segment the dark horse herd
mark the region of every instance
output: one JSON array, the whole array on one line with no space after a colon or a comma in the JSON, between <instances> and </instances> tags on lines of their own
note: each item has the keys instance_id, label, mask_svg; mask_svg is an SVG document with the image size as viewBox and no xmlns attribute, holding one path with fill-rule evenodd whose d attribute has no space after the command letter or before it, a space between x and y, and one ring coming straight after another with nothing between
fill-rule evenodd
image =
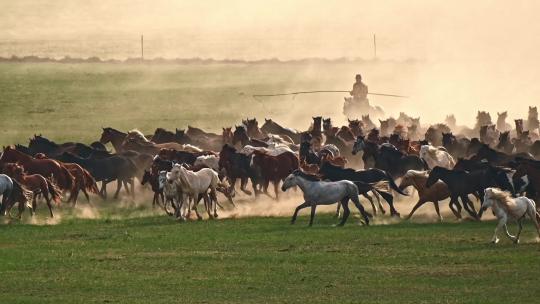
<instances>
[{"instance_id":1,"label":"dark horse herd","mask_svg":"<svg viewBox=\"0 0 540 304\"><path fill-rule=\"evenodd\" d=\"M152 135L145 135L136 129L126 132L104 127L99 140L89 145L77 142L56 143L41 135L34 135L27 146L17 144L4 147L0 160L0 170L14 184L3 193L1 212L5 216L17 202L20 216L26 205L34 212L37 206L36 201L45 200L53 217L51 201L58 203L67 196L66 202L75 204L81 191L89 202L91 193L107 199L107 184L116 181L115 199L122 189L131 197L135 196L135 179L150 186L154 194L153 205L160 205L170 214L179 214L176 199L183 200L186 196L164 193L168 188L162 177L178 166L183 166L182 172L196 172L208 168L215 171L220 181L217 187L212 185L192 199L194 204L187 208L196 208L201 197L219 206L215 191L219 191L232 203L236 193L236 182L240 181L239 189L247 195L271 195L268 190L270 183L274 186L274 198L279 200L279 184L291 174L299 170L317 180L338 181L348 180L356 185L359 194L369 200L374 211L386 212L380 201L381 196L388 206L392 216L400 216L394 205L394 195L407 195L405 188L412 185L417 189L420 199L414 210L425 202L434 202L438 213L438 201L450 197L450 209L460 219L462 207L474 220L482 217L482 211L478 212L468 195L473 195L482 202L485 188L496 187L516 195L523 193L530 198L540 202L540 147L538 115L536 107L530 107L527 120L515 120L516 127L512 128L504 121L507 113L499 113L497 124L492 124L489 113L479 111L474 129L457 126L452 115L447 118L446 122L425 127L420 124L420 119L411 117L403 113L396 119L379 120L379 127L366 115L358 119L349 119L346 126L334 126L330 118L314 117L307 131L299 131L282 126L270 119L266 119L260 128L257 119L246 119L233 128L223 128L220 135L189 126L186 130L169 131L159 127ZM440 151L448 155L453 167L432 165L423 153L424 149L435 155ZM173 191L186 192L196 182L179 178L182 187ZM402 183L415 172L425 178L407 184ZM400 187L395 183L396 179L403 179ZM107 143L113 147L114 153L107 148ZM430 193L428 189L437 189L436 193ZM176 210L168 212L168 206Z\"/></svg>"}]
</instances>

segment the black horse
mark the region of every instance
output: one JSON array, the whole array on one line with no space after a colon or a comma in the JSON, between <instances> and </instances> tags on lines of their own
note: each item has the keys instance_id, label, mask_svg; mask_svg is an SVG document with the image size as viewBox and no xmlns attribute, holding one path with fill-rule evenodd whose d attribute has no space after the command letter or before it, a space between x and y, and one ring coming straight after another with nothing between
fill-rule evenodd
<instances>
[{"instance_id":1,"label":"black horse","mask_svg":"<svg viewBox=\"0 0 540 304\"><path fill-rule=\"evenodd\" d=\"M245 194L251 195L252 193L245 188L249 179L251 180L254 191L257 193L257 183L260 179L259 173L251 167L251 157L241 153L237 152L235 148L227 144L223 146L219 156L219 169L224 171L230 183L230 193L233 193L237 178L240 179L240 188Z\"/></svg>"},{"instance_id":2,"label":"black horse","mask_svg":"<svg viewBox=\"0 0 540 304\"><path fill-rule=\"evenodd\" d=\"M117 198L123 183L126 187L126 192L130 193L127 184L131 184L131 191L134 196L134 177L138 174L138 169L135 163L128 157L120 155L114 155L108 158L101 159L83 158L77 156L69 152L65 152L56 159L65 162L77 164L89 171L96 181L102 181L102 187L100 191L102 197L106 198L107 195L106 186L109 182L116 180L117 182L117 189L114 198Z\"/></svg>"},{"instance_id":3,"label":"black horse","mask_svg":"<svg viewBox=\"0 0 540 304\"><path fill-rule=\"evenodd\" d=\"M487 184L484 186L489 187L496 187L509 192L515 196L515 191L514 187L511 182L509 174L513 171L509 168L497 166L494 166L486 162L478 162L478 161L459 158L458 161L454 167L454 170L475 171L483 171L488 178L484 179Z\"/></svg>"},{"instance_id":4,"label":"black horse","mask_svg":"<svg viewBox=\"0 0 540 304\"><path fill-rule=\"evenodd\" d=\"M365 184L371 184L381 182L388 182L391 189L403 195L406 195L395 183L391 176L385 171L378 169L371 169L360 171L355 171L354 169L346 168L346 169L333 165L328 162L323 162L320 168L320 174L326 179L333 181L348 180L354 182L360 190L365 187ZM382 191L376 191L389 203L391 215L399 215L393 204L393 197L390 193Z\"/></svg>"},{"instance_id":5,"label":"black horse","mask_svg":"<svg viewBox=\"0 0 540 304\"><path fill-rule=\"evenodd\" d=\"M509 154L502 152L497 151L491 148L487 145L483 144L479 149L475 155L471 157L471 160L480 161L485 160L489 163L493 165L497 165L506 166L510 165L517 157L527 159L532 159L531 155L527 153Z\"/></svg>"},{"instance_id":6,"label":"black horse","mask_svg":"<svg viewBox=\"0 0 540 304\"><path fill-rule=\"evenodd\" d=\"M444 147L452 156L456 158L463 157L467 156L467 150L470 144L470 140L466 138L457 138L451 133L446 133L442 132L442 143Z\"/></svg>"},{"instance_id":7,"label":"black horse","mask_svg":"<svg viewBox=\"0 0 540 304\"><path fill-rule=\"evenodd\" d=\"M379 151L375 158L375 168L383 170L389 173L393 178L397 178L403 176L407 171L412 170L417 170L419 171L428 169L427 164L421 159L415 155L408 155L400 151L393 146L389 144L384 144L380 146Z\"/></svg>"},{"instance_id":8,"label":"black horse","mask_svg":"<svg viewBox=\"0 0 540 304\"><path fill-rule=\"evenodd\" d=\"M464 208L474 219L479 219L473 204L468 197L469 193L479 197L483 203L484 190L491 185L496 184L492 177L493 172L489 172L485 170L479 170L470 172L461 170L450 170L438 166L432 169L426 182L426 186L430 187L440 179L447 185L450 192L450 207L453 213L459 218L461 218L461 207L459 203L460 198Z\"/></svg>"}]
</instances>

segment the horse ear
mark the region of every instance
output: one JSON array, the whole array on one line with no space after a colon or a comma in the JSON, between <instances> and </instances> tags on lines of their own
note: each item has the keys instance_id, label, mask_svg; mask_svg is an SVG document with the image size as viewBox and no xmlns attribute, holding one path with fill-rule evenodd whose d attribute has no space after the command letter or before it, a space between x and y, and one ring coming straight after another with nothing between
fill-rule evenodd
<instances>
[{"instance_id":1,"label":"horse ear","mask_svg":"<svg viewBox=\"0 0 540 304\"><path fill-rule=\"evenodd\" d=\"M380 123L384 122L380 119L378 119Z\"/></svg>"},{"instance_id":2,"label":"horse ear","mask_svg":"<svg viewBox=\"0 0 540 304\"><path fill-rule=\"evenodd\" d=\"M347 119L350 124L351 121L348 117Z\"/></svg>"}]
</instances>

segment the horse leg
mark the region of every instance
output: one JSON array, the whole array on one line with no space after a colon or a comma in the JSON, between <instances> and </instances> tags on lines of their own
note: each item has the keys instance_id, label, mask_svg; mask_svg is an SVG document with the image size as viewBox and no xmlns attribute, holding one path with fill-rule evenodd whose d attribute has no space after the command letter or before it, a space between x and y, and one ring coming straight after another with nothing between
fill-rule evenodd
<instances>
[{"instance_id":1,"label":"horse leg","mask_svg":"<svg viewBox=\"0 0 540 304\"><path fill-rule=\"evenodd\" d=\"M274 188L275 194L276 198L275 196L276 201L279 201L279 180L275 181L273 181Z\"/></svg>"},{"instance_id":2,"label":"horse leg","mask_svg":"<svg viewBox=\"0 0 540 304\"><path fill-rule=\"evenodd\" d=\"M195 198L195 196L192 196L190 199L190 201L193 201L193 204L192 209L194 210L198 220L202 220L202 216L199 214L198 209L198 204L200 200L199 197Z\"/></svg>"},{"instance_id":3,"label":"horse leg","mask_svg":"<svg viewBox=\"0 0 540 304\"><path fill-rule=\"evenodd\" d=\"M420 207L428 201L422 200L424 199L419 199L418 201L409 214L406 218L406 220L409 220L418 208Z\"/></svg>"},{"instance_id":4,"label":"horse leg","mask_svg":"<svg viewBox=\"0 0 540 304\"><path fill-rule=\"evenodd\" d=\"M117 189L114 196L112 197L115 199L117 199L122 186L123 181L119 179L117 181Z\"/></svg>"},{"instance_id":5,"label":"horse leg","mask_svg":"<svg viewBox=\"0 0 540 304\"><path fill-rule=\"evenodd\" d=\"M130 178L128 181L128 182L131 187L131 197L134 202L135 199L135 192L134 188L135 180L134 178Z\"/></svg>"},{"instance_id":6,"label":"horse leg","mask_svg":"<svg viewBox=\"0 0 540 304\"><path fill-rule=\"evenodd\" d=\"M240 184L240 188L245 194L250 195L252 194L251 191L250 191L246 189L245 188L247 184L248 180L247 178L241 178ZM255 183L252 182L255 195L257 195L257 191ZM233 184L232 188L234 191L234 186L236 182L236 179L234 179L232 184Z\"/></svg>"},{"instance_id":7,"label":"horse leg","mask_svg":"<svg viewBox=\"0 0 540 304\"><path fill-rule=\"evenodd\" d=\"M518 221L518 226L519 228L514 240L514 243L517 244L519 243L519 238L522 231L523 226L522 223L523 217L521 217ZM507 232L508 234L508 231Z\"/></svg>"},{"instance_id":8,"label":"horse leg","mask_svg":"<svg viewBox=\"0 0 540 304\"><path fill-rule=\"evenodd\" d=\"M44 194L44 195L46 202L47 205L50 213L51 218L54 218L54 215L53 214L51 202L48 196L49 195Z\"/></svg>"},{"instance_id":9,"label":"horse leg","mask_svg":"<svg viewBox=\"0 0 540 304\"><path fill-rule=\"evenodd\" d=\"M31 215L32 217L35 213L37 209L37 204L36 200L37 196L37 193L34 193L33 195L32 204L32 208Z\"/></svg>"},{"instance_id":10,"label":"horse leg","mask_svg":"<svg viewBox=\"0 0 540 304\"><path fill-rule=\"evenodd\" d=\"M493 237L491 242L493 243L497 243L499 242L499 238L497 236L498 230L504 226L506 225L506 221L507 221L506 217L504 217L500 219L495 229Z\"/></svg>"},{"instance_id":11,"label":"horse leg","mask_svg":"<svg viewBox=\"0 0 540 304\"><path fill-rule=\"evenodd\" d=\"M314 218L316 209L316 204L312 204L311 207L311 212L310 216L309 227L311 227L313 223Z\"/></svg>"},{"instance_id":12,"label":"horse leg","mask_svg":"<svg viewBox=\"0 0 540 304\"><path fill-rule=\"evenodd\" d=\"M386 211L383 206L381 202L379 194L375 191L372 191L373 194L377 200L378 206L381 212L384 214L386 213Z\"/></svg>"},{"instance_id":13,"label":"horse leg","mask_svg":"<svg viewBox=\"0 0 540 304\"><path fill-rule=\"evenodd\" d=\"M337 218L339 218L340 214L341 205L341 201L340 200L337 204L337 208L335 216Z\"/></svg>"},{"instance_id":14,"label":"horse leg","mask_svg":"<svg viewBox=\"0 0 540 304\"><path fill-rule=\"evenodd\" d=\"M217 218L218 216L217 211L217 207L219 206L222 210L223 208L219 203L217 197L217 193L215 189L213 189L210 193L210 199L214 201L214 217ZM234 204L233 205L234 207Z\"/></svg>"},{"instance_id":15,"label":"horse leg","mask_svg":"<svg viewBox=\"0 0 540 304\"><path fill-rule=\"evenodd\" d=\"M341 201L343 208L344 211L342 219L340 222L337 226L343 226L347 220L350 214L349 206L348 205L349 197L346 197L341 200Z\"/></svg>"},{"instance_id":16,"label":"horse leg","mask_svg":"<svg viewBox=\"0 0 540 304\"><path fill-rule=\"evenodd\" d=\"M296 220L298 212L302 209L309 207L311 205L307 202L305 202L301 204L296 208L291 220L291 224L294 224Z\"/></svg>"},{"instance_id":17,"label":"horse leg","mask_svg":"<svg viewBox=\"0 0 540 304\"><path fill-rule=\"evenodd\" d=\"M436 212L440 222L444 221L443 220L443 217L441 216L439 206L439 202L437 201L433 201L433 203L435 207Z\"/></svg>"},{"instance_id":18,"label":"horse leg","mask_svg":"<svg viewBox=\"0 0 540 304\"><path fill-rule=\"evenodd\" d=\"M106 200L107 198L107 183L109 182L103 181L102 182L102 186L100 192L103 200Z\"/></svg>"},{"instance_id":19,"label":"horse leg","mask_svg":"<svg viewBox=\"0 0 540 304\"><path fill-rule=\"evenodd\" d=\"M202 194L202 199L203 198L206 211L209 217L209 219L213 219L213 217L211 213L212 205L211 207L211 202L209 198L207 193L203 193L205 194ZM200 201L200 197L201 195L199 195L199 199Z\"/></svg>"},{"instance_id":20,"label":"horse leg","mask_svg":"<svg viewBox=\"0 0 540 304\"><path fill-rule=\"evenodd\" d=\"M371 204L374 216L375 215L377 215L377 209L374 203L372 198L366 193L362 193L362 196L366 197ZM382 210L381 211L382 213Z\"/></svg>"},{"instance_id":21,"label":"horse leg","mask_svg":"<svg viewBox=\"0 0 540 304\"><path fill-rule=\"evenodd\" d=\"M459 202L456 196L451 196L450 202L449 203L449 207L456 217L457 219L461 219L462 218L461 213L461 207L459 204Z\"/></svg>"},{"instance_id":22,"label":"horse leg","mask_svg":"<svg viewBox=\"0 0 540 304\"><path fill-rule=\"evenodd\" d=\"M469 199L467 195L464 195L460 197L464 208L470 215L472 217L475 219L479 220L479 218L474 208L474 206L472 206L472 202Z\"/></svg>"},{"instance_id":23,"label":"horse leg","mask_svg":"<svg viewBox=\"0 0 540 304\"><path fill-rule=\"evenodd\" d=\"M356 197L352 197L351 199L363 217L366 225L369 226L369 213L365 211L358 198Z\"/></svg>"}]
</instances>

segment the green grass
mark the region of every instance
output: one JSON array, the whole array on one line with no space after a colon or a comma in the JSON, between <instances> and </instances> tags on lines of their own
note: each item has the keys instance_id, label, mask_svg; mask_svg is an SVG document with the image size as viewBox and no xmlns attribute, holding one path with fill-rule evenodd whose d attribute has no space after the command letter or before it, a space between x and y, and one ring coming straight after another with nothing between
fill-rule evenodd
<instances>
[{"instance_id":1,"label":"green grass","mask_svg":"<svg viewBox=\"0 0 540 304\"><path fill-rule=\"evenodd\" d=\"M259 303L263 302L330 303L454 303L507 302L534 303L540 295L537 286L540 246L533 242L534 236L530 223L526 225L522 244L515 246L504 238L499 245L488 244L495 222L478 223L472 222L436 224L403 224L361 227L354 218L343 228L331 227L336 220L329 215L319 214L312 229L307 227L307 218L301 216L296 225L289 225L289 218L249 218L183 223L178 223L164 216L116 219L105 216L98 220L64 219L61 224L50 226L14 224L0 226L0 275L3 279L2 303L28 302L50 303L81 302L166 303L174 302L191 303Z\"/></svg>"},{"instance_id":2,"label":"green grass","mask_svg":"<svg viewBox=\"0 0 540 304\"><path fill-rule=\"evenodd\" d=\"M386 90L397 91L401 80L392 78L394 65L386 64L358 66L345 64L327 64L316 66L293 64L217 64L211 65L63 64L45 63L39 64L1 63L0 68L0 144L26 143L33 134L40 133L56 141L80 141L88 143L99 139L101 128L109 126L123 130L138 128L147 133L152 133L156 127L164 127L168 129L183 128L190 124L221 133L221 127L239 124L242 118L256 117L263 121L263 117L271 117L291 127L307 129L311 121L311 116L320 115L342 117L342 96L338 94L321 94L300 96L294 99L290 97L255 99L250 95L256 94L316 89L349 89L357 70L369 71L373 82L388 83ZM406 71L413 68L402 63L401 70Z\"/></svg>"}]
</instances>

